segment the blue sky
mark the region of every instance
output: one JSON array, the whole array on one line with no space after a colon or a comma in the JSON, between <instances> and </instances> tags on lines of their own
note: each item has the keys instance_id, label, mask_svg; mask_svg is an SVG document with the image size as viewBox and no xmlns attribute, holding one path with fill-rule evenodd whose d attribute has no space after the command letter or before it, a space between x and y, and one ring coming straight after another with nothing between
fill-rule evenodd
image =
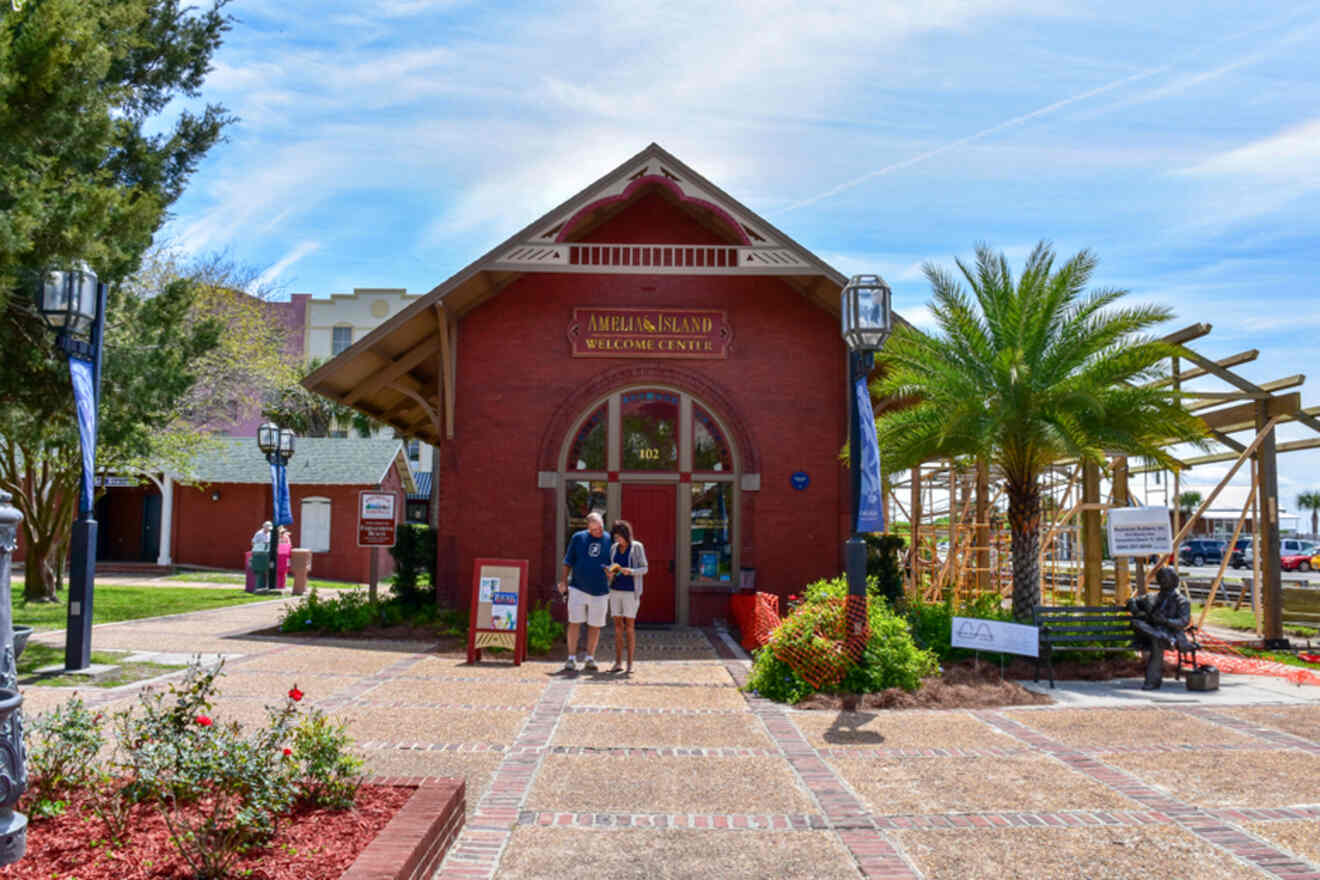
<instances>
[{"instance_id":1,"label":"blue sky","mask_svg":"<svg viewBox=\"0 0 1320 880\"><path fill-rule=\"evenodd\" d=\"M1197 347L1213 357L1258 347L1262 357L1241 372L1260 381L1311 370L1320 315L1315 293L1320 183L1320 4L987 2L628 2L510 4L385 0L372 3L236 0L229 8L239 20L218 54L203 97L223 103L241 119L202 164L166 232L180 247L200 254L223 249L285 291L326 295L359 287L400 287L421 293L654 140L845 273L879 272L892 284L898 311L921 324L929 289L919 269L928 260L947 265L985 240L1019 264L1036 240L1049 239L1065 254L1087 246L1101 257L1096 283L1130 289L1134 300L1164 302L1178 313L1170 327L1208 320L1216 330ZM1320 487L1320 452L1281 458L1282 501L1290 508L1297 490ZM1193 471L1192 484L1213 484L1225 467ZM1304 404L1320 403L1320 390L1303 390Z\"/></svg>"}]
</instances>

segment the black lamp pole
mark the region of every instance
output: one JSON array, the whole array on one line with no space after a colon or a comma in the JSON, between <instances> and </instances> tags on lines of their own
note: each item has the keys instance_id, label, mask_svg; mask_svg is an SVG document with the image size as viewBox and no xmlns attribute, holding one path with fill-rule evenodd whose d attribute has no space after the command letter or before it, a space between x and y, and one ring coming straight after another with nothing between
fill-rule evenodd
<instances>
[{"instance_id":1,"label":"black lamp pole","mask_svg":"<svg viewBox=\"0 0 1320 880\"><path fill-rule=\"evenodd\" d=\"M106 300L106 287L84 263L67 270L44 273L38 295L40 312L56 334L56 344L69 360L78 360L91 364L93 429L92 435L83 437L83 464L78 517L73 526L71 541L71 566L66 629L65 669L71 671L86 669L90 664L95 569L97 542L97 523L94 516L95 433L100 421L99 407Z\"/></svg>"},{"instance_id":2,"label":"black lamp pole","mask_svg":"<svg viewBox=\"0 0 1320 880\"><path fill-rule=\"evenodd\" d=\"M290 429L279 427L272 423L264 423L258 430L258 445L273 468L272 477L272 528L268 544L268 572L267 589L277 589L278 559L280 516L280 482L288 462L293 457L295 433Z\"/></svg>"},{"instance_id":3,"label":"black lamp pole","mask_svg":"<svg viewBox=\"0 0 1320 880\"><path fill-rule=\"evenodd\" d=\"M849 402L849 443L851 490L851 521L850 536L845 544L845 567L849 595L866 597L867 545L859 529L862 473L861 462L861 416L857 402L856 383L858 379L868 377L874 362L872 351L850 351L848 353L848 379L847 398Z\"/></svg>"}]
</instances>

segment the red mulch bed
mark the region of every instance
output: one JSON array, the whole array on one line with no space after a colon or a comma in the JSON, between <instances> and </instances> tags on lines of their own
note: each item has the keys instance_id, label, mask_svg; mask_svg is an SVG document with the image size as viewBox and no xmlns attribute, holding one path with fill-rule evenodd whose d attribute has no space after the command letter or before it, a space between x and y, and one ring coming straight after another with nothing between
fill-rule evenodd
<instances>
[{"instance_id":1,"label":"red mulch bed","mask_svg":"<svg viewBox=\"0 0 1320 880\"><path fill-rule=\"evenodd\" d=\"M75 877L79 880L184 880L194 876L169 836L164 820L152 804L137 804L127 841L117 848L105 843L105 826L87 806L82 791L68 795L69 807L61 817L30 820L25 857L16 864L0 869L0 877L43 879ZM366 785L360 788L354 809L340 812L311 807L297 807L292 816L281 820L277 835L265 848L244 853L235 863L231 874L255 880L337 880L414 793L415 787Z\"/></svg>"}]
</instances>

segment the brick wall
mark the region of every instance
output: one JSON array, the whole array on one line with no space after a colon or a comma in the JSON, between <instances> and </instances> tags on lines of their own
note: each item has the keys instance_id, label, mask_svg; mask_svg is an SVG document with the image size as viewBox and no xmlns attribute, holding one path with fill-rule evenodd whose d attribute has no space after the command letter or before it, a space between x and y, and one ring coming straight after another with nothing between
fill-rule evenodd
<instances>
[{"instance_id":1,"label":"brick wall","mask_svg":"<svg viewBox=\"0 0 1320 880\"><path fill-rule=\"evenodd\" d=\"M272 515L271 486L255 484L211 484L202 488L176 486L174 512L174 560L176 564L235 569L243 567L243 553L250 549L252 534ZM370 550L357 547L357 507L359 490L370 489L400 492L399 512L402 517L402 496L397 472L392 469L381 486L290 486L290 494L295 524L291 527L295 546L301 546L299 519L302 499L313 497L329 498L331 503L330 551L313 554L312 577L365 583L369 578ZM382 583L394 570L393 558L386 549L381 548L378 576ZM212 492L220 493L219 501L212 501Z\"/></svg>"},{"instance_id":2,"label":"brick wall","mask_svg":"<svg viewBox=\"0 0 1320 880\"><path fill-rule=\"evenodd\" d=\"M757 567L759 588L787 596L812 579L838 573L846 525L847 473L836 459L845 438L844 348L835 317L813 305L786 282L768 277L527 274L463 317L459 326L455 440L442 456L439 553L457 599L466 606L474 556L529 558L533 589L553 583L559 552L553 545L557 512L535 480L543 433L564 401L611 369L646 367L645 359L584 359L571 357L566 331L574 306L650 306L727 309L734 336L728 360L669 360L650 362L720 389L734 411L719 414L742 422L756 448L763 488L757 493L744 493L742 564ZM590 235L596 242L704 242L720 240L658 195L645 196ZM791 488L789 475L800 470L810 474L810 487L802 493ZM694 614L727 617L704 599L693 605Z\"/></svg>"}]
</instances>

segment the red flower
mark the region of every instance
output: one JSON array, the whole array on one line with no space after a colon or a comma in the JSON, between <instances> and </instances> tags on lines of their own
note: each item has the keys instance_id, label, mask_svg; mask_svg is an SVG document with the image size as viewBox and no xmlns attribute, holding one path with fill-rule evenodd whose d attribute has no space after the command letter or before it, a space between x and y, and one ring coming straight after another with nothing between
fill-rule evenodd
<instances>
[{"instance_id":1,"label":"red flower","mask_svg":"<svg viewBox=\"0 0 1320 880\"><path fill-rule=\"evenodd\" d=\"M292 749L286 746L283 750L283 756L288 757L292 755Z\"/></svg>"},{"instance_id":2,"label":"red flower","mask_svg":"<svg viewBox=\"0 0 1320 880\"><path fill-rule=\"evenodd\" d=\"M210 717L204 715L200 715L195 718L195 723L203 727L211 726L214 723Z\"/></svg>"},{"instance_id":3,"label":"red flower","mask_svg":"<svg viewBox=\"0 0 1320 880\"><path fill-rule=\"evenodd\" d=\"M288 693L289 698L296 702L300 701L304 695L302 691L298 689L295 685Z\"/></svg>"}]
</instances>

